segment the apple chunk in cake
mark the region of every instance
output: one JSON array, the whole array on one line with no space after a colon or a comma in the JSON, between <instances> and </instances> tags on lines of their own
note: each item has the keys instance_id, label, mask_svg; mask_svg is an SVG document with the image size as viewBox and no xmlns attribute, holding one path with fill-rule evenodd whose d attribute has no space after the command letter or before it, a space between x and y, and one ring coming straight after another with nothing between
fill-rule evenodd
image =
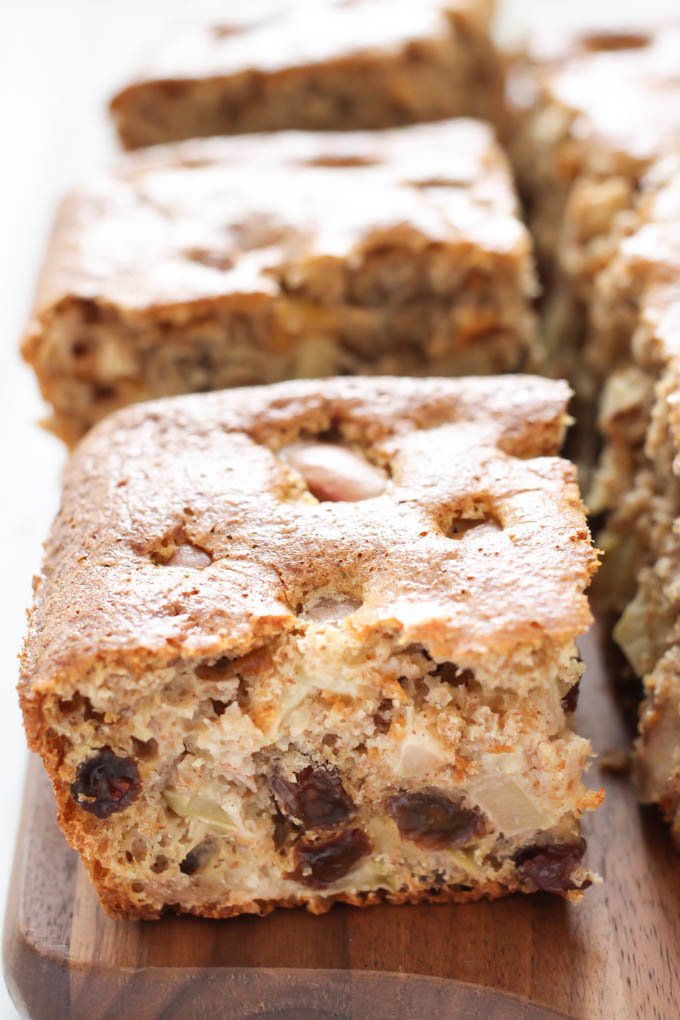
<instances>
[{"instance_id":1,"label":"apple chunk in cake","mask_svg":"<svg viewBox=\"0 0 680 1020\"><path fill-rule=\"evenodd\" d=\"M596 564L572 465L556 457L566 425L567 385L526 376L458 380L338 379L188 396L138 405L112 415L82 440L67 469L62 506L49 538L24 655L21 697L30 746L41 754L56 790L60 824L88 868L107 910L117 916L152 918L167 908L216 917L302 904L319 913L338 900L356 904L471 899L542 888L574 898L590 883L578 818L601 799L581 783L590 745L573 731L572 713L582 670L573 641L591 622L584 590Z\"/></svg>"},{"instance_id":2,"label":"apple chunk in cake","mask_svg":"<svg viewBox=\"0 0 680 1020\"><path fill-rule=\"evenodd\" d=\"M521 371L534 360L533 272L531 242L519 216L509 168L488 124L461 120L379 133L320 135L290 134L195 142L130 156L114 172L85 184L65 201L59 215L23 351L54 410L53 427L70 443L112 409L141 399L294 378L353 374L462 375Z\"/></svg>"}]
</instances>

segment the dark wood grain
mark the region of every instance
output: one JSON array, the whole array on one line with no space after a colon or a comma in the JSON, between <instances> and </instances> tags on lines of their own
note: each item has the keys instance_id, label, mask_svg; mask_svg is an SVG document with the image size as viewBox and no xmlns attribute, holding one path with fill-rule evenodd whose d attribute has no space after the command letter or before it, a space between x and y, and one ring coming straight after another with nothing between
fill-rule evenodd
<instances>
[{"instance_id":1,"label":"dark wood grain","mask_svg":"<svg viewBox=\"0 0 680 1020\"><path fill-rule=\"evenodd\" d=\"M338 907L322 918L285 910L263 919L245 917L222 922L177 918L143 924L113 922L102 915L84 872L57 830L51 793L38 765L31 761L5 933L5 969L12 996L23 1014L38 1020L49 1018L163 1020L263 1017L273 1020L445 1018L539 1018L566 1016L595 1020L676 1020L680 1015L680 862L655 811L638 808L627 777L602 776L594 765L590 784L607 786L606 805L587 824L590 863L603 875L604 883L590 890L578 907L543 895L461 906L381 907L366 910ZM629 729L612 701L603 651L596 631L587 640L585 652L589 667L577 721L599 752L627 745Z\"/></svg>"}]
</instances>

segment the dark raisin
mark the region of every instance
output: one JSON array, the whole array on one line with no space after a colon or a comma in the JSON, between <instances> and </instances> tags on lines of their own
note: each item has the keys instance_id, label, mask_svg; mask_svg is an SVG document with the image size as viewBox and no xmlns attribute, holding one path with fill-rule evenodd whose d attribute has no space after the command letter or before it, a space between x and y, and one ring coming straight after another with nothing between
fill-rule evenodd
<instances>
[{"instance_id":1,"label":"dark raisin","mask_svg":"<svg viewBox=\"0 0 680 1020\"><path fill-rule=\"evenodd\" d=\"M287 876L312 887L318 888L335 883L355 867L359 860L370 852L371 846L369 839L363 830L355 828L315 841L300 840L295 848L296 869Z\"/></svg>"},{"instance_id":2,"label":"dark raisin","mask_svg":"<svg viewBox=\"0 0 680 1020\"><path fill-rule=\"evenodd\" d=\"M97 754L79 766L76 775L76 780L71 786L71 795L77 804L100 819L104 819L130 805L138 795L141 786L137 764L132 757L120 758L108 747L103 747Z\"/></svg>"},{"instance_id":3,"label":"dark raisin","mask_svg":"<svg viewBox=\"0 0 680 1020\"><path fill-rule=\"evenodd\" d=\"M217 849L213 840L207 839L193 848L180 863L179 868L182 873L191 876L206 865Z\"/></svg>"},{"instance_id":4,"label":"dark raisin","mask_svg":"<svg viewBox=\"0 0 680 1020\"><path fill-rule=\"evenodd\" d=\"M578 704L580 684L578 680L566 693L561 700L561 702L563 709L566 713L573 713L576 709Z\"/></svg>"},{"instance_id":5,"label":"dark raisin","mask_svg":"<svg viewBox=\"0 0 680 1020\"><path fill-rule=\"evenodd\" d=\"M575 885L571 878L573 872L579 865L586 849L586 841L581 838L569 843L538 845L525 847L515 852L513 859L523 876L531 880L539 890L554 892L563 892L585 887Z\"/></svg>"},{"instance_id":6,"label":"dark raisin","mask_svg":"<svg viewBox=\"0 0 680 1020\"><path fill-rule=\"evenodd\" d=\"M355 810L353 801L343 788L337 769L331 766L316 767L311 765L296 773L295 780L287 780L278 772L272 777L271 786L281 812L288 818L300 823L306 828L331 828L346 821Z\"/></svg>"},{"instance_id":7,"label":"dark raisin","mask_svg":"<svg viewBox=\"0 0 680 1020\"><path fill-rule=\"evenodd\" d=\"M401 793L390 797L387 803L387 810L397 823L401 836L429 849L455 848L464 846L484 832L484 817L476 810L463 807L461 801L454 801L440 792Z\"/></svg>"}]
</instances>

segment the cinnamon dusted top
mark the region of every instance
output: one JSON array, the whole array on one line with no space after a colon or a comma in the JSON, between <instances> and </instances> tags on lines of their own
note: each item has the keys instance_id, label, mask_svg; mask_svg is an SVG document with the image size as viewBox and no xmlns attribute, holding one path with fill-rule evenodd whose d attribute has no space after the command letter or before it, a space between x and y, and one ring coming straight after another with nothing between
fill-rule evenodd
<instances>
[{"instance_id":1,"label":"cinnamon dusted top","mask_svg":"<svg viewBox=\"0 0 680 1020\"><path fill-rule=\"evenodd\" d=\"M508 165L487 124L464 119L375 133L290 133L188 142L126 156L113 173L96 178L73 193L61 207L36 300L33 327L62 303L74 297L135 314L148 310L235 296L313 289L315 271L323 277L324 303L358 300L344 293L343 270L349 275L375 252L395 247L420 253L427 247L452 246L470 266L483 266L491 259L507 262L512 273L531 250L527 232L519 220ZM450 271L441 284L450 284Z\"/></svg>"},{"instance_id":2,"label":"cinnamon dusted top","mask_svg":"<svg viewBox=\"0 0 680 1020\"><path fill-rule=\"evenodd\" d=\"M169 36L151 57L139 79L113 99L114 111L134 89L153 81L181 82L194 79L223 78L254 71L274 74L330 62L342 64L361 54L391 54L422 41L445 40L454 26L484 28L491 16L494 0L332 0L251 0L220 7L214 18L184 25Z\"/></svg>"},{"instance_id":3,"label":"cinnamon dusted top","mask_svg":"<svg viewBox=\"0 0 680 1020\"><path fill-rule=\"evenodd\" d=\"M570 640L588 626L590 615L583 591L596 565L572 464L556 457L566 423L567 384L528 376L447 380L337 378L182 397L133 406L104 419L77 447L66 470L62 506L50 534L24 656L25 696L80 676L95 667L138 674L184 657L242 655L303 624L305 608L323 601L343 601L351 610L342 620L359 641L371 643L388 634L399 643L424 645L436 659L474 663L526 646L527 651ZM319 501L311 492L290 445L316 439L343 446L376 467L385 484L341 500L337 489ZM351 457L342 457L343 469L351 471Z\"/></svg>"}]
</instances>

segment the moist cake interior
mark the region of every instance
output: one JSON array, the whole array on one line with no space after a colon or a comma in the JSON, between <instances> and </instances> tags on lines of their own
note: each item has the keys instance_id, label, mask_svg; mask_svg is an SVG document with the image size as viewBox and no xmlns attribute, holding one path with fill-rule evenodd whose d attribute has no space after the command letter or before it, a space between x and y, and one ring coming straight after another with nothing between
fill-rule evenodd
<instances>
[{"instance_id":1,"label":"moist cake interior","mask_svg":"<svg viewBox=\"0 0 680 1020\"><path fill-rule=\"evenodd\" d=\"M337 380L185 397L124 409L92 430L69 462L62 508L51 535L24 667L23 705L32 745L44 755L56 786L61 824L84 858L109 912L124 916L155 917L166 907L216 916L302 903L319 912L338 899L349 902L459 900L541 889L576 897L593 879L583 864L579 817L601 799L581 782L591 747L571 727L582 668L573 642L591 621L583 589L596 565L571 464L554 457L565 429L568 389L559 383L519 376L457 381Z\"/></svg>"}]
</instances>

